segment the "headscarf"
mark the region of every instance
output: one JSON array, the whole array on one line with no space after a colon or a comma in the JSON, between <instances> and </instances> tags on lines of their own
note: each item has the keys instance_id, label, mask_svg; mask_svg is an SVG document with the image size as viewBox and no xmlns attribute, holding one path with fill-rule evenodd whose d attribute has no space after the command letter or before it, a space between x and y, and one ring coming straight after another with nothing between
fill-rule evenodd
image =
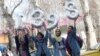
<instances>
[{"instance_id":1,"label":"headscarf","mask_svg":"<svg viewBox=\"0 0 100 56\"><path fill-rule=\"evenodd\" d=\"M62 41L62 37L60 35L59 37L55 36L55 40L58 42Z\"/></svg>"}]
</instances>

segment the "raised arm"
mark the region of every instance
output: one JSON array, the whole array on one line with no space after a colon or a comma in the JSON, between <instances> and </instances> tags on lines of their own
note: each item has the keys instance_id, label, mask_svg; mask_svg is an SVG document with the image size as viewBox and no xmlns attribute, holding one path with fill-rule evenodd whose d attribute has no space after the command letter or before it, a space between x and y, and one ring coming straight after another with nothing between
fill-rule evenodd
<instances>
[{"instance_id":1,"label":"raised arm","mask_svg":"<svg viewBox=\"0 0 100 56\"><path fill-rule=\"evenodd\" d=\"M34 29L32 28L26 28L28 29L28 33L31 40L32 39L35 43L37 41L36 38L35 33L36 33ZM33 32L34 32L34 33L33 34Z\"/></svg>"},{"instance_id":2,"label":"raised arm","mask_svg":"<svg viewBox=\"0 0 100 56\"><path fill-rule=\"evenodd\" d=\"M51 34L51 30L49 30L47 29L45 24L44 23L44 28L46 32L45 39L48 39L48 37L50 41L53 45L55 42L54 38L52 38Z\"/></svg>"},{"instance_id":3,"label":"raised arm","mask_svg":"<svg viewBox=\"0 0 100 56\"><path fill-rule=\"evenodd\" d=\"M76 37L76 30L77 32L76 27L76 20L78 19L74 20L74 25L72 33L73 36Z\"/></svg>"},{"instance_id":4,"label":"raised arm","mask_svg":"<svg viewBox=\"0 0 100 56\"><path fill-rule=\"evenodd\" d=\"M76 26L74 26L73 29L73 34L76 34Z\"/></svg>"},{"instance_id":5,"label":"raised arm","mask_svg":"<svg viewBox=\"0 0 100 56\"><path fill-rule=\"evenodd\" d=\"M46 31L46 35L45 33L44 39L47 40L49 36L48 37L49 34L47 30Z\"/></svg>"},{"instance_id":6,"label":"raised arm","mask_svg":"<svg viewBox=\"0 0 100 56\"><path fill-rule=\"evenodd\" d=\"M36 37L34 36L35 35L31 36L31 38L35 43L37 41Z\"/></svg>"},{"instance_id":7,"label":"raised arm","mask_svg":"<svg viewBox=\"0 0 100 56\"><path fill-rule=\"evenodd\" d=\"M46 33L44 36L44 39L47 40L48 40L49 34L49 29L48 31L45 24L43 24L44 28L44 29Z\"/></svg>"},{"instance_id":8,"label":"raised arm","mask_svg":"<svg viewBox=\"0 0 100 56\"><path fill-rule=\"evenodd\" d=\"M73 29L75 35L76 33L76 20L78 19L74 20L74 28Z\"/></svg>"},{"instance_id":9,"label":"raised arm","mask_svg":"<svg viewBox=\"0 0 100 56\"><path fill-rule=\"evenodd\" d=\"M54 46L55 42L55 40L52 36L50 31L48 34L48 36L50 41Z\"/></svg>"}]
</instances>

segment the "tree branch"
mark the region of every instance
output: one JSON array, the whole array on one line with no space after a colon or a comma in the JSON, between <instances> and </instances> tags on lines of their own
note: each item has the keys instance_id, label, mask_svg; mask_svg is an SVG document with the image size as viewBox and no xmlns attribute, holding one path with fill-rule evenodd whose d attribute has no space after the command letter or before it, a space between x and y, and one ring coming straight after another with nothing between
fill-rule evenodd
<instances>
[{"instance_id":1,"label":"tree branch","mask_svg":"<svg viewBox=\"0 0 100 56\"><path fill-rule=\"evenodd\" d=\"M12 16L13 14L15 9L21 4L23 0L21 0L14 8L11 13Z\"/></svg>"}]
</instances>

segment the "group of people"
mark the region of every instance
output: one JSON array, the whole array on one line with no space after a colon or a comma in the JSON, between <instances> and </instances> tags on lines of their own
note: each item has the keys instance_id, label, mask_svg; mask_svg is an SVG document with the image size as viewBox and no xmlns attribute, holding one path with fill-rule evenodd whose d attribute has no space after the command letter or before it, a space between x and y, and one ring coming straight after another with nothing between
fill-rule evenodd
<instances>
[{"instance_id":1,"label":"group of people","mask_svg":"<svg viewBox=\"0 0 100 56\"><path fill-rule=\"evenodd\" d=\"M54 37L53 35L52 37L53 32L52 34L52 30L50 30L46 29L46 26L44 26L44 29L46 33L45 36L41 31L41 30L37 28L38 31L36 35L34 29L35 28L27 28L29 27L22 29L17 29L15 32L15 37L14 35L16 46L16 53L18 53L18 56L31 56L29 49L29 44L30 38L35 44L35 46L37 50L36 51L36 56L53 56L51 55L56 56L69 56L66 54L70 54L70 56L80 56L80 45L78 43L76 33L76 29L75 25L76 25L74 22L74 26L69 26L67 30L68 30L67 33L67 38L65 39L62 37L61 36L62 33L60 29L58 27L55 31ZM54 50L53 54L51 54L50 49L47 47L48 43L47 44L49 38L50 42L53 46L53 52Z\"/></svg>"}]
</instances>

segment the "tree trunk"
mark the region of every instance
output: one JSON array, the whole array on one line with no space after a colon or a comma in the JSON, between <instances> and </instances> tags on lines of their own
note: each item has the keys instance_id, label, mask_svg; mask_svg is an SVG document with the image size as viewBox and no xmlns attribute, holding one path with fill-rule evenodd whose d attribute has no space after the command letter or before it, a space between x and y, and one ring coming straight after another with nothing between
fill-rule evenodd
<instances>
[{"instance_id":1,"label":"tree trunk","mask_svg":"<svg viewBox=\"0 0 100 56\"><path fill-rule=\"evenodd\" d=\"M97 43L96 38L96 36L94 31L93 24L91 18L91 14L88 12L90 12L89 1L85 0L80 0L82 5L85 16L84 21L86 34L87 38L86 37L87 45L87 50L91 49L91 47L92 47Z\"/></svg>"}]
</instances>

